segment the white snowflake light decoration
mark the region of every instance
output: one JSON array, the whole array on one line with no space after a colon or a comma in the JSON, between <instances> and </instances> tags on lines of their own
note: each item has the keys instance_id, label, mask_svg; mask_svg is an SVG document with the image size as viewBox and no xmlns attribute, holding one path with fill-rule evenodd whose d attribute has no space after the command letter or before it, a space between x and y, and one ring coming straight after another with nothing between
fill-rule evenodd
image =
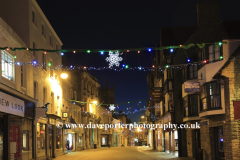
<instances>
[{"instance_id":1,"label":"white snowflake light decoration","mask_svg":"<svg viewBox=\"0 0 240 160\"><path fill-rule=\"evenodd\" d=\"M110 105L109 109L111 110L109 111L114 111L115 108L117 108L113 106L115 105Z\"/></svg>"},{"instance_id":2,"label":"white snowflake light decoration","mask_svg":"<svg viewBox=\"0 0 240 160\"><path fill-rule=\"evenodd\" d=\"M119 57L119 51L115 52L115 55L113 52L109 51L109 57L106 58L106 61L109 62L109 67L113 67L113 65L118 66L121 64L119 62L123 60L123 58L121 57Z\"/></svg>"}]
</instances>

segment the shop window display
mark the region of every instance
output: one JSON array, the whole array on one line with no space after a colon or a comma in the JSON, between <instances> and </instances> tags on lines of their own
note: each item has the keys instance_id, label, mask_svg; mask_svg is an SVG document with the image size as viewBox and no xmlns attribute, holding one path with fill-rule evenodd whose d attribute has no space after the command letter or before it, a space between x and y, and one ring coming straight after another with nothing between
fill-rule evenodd
<instances>
[{"instance_id":1,"label":"shop window display","mask_svg":"<svg viewBox=\"0 0 240 160\"><path fill-rule=\"evenodd\" d=\"M45 130L45 124L39 123L37 123L37 148L38 154L37 152L37 157L45 156L46 155L46 151L45 138L45 133L46 135Z\"/></svg>"},{"instance_id":2,"label":"shop window display","mask_svg":"<svg viewBox=\"0 0 240 160\"><path fill-rule=\"evenodd\" d=\"M62 128L56 128L56 153L62 153L63 151L63 141L62 138L63 140Z\"/></svg>"}]
</instances>

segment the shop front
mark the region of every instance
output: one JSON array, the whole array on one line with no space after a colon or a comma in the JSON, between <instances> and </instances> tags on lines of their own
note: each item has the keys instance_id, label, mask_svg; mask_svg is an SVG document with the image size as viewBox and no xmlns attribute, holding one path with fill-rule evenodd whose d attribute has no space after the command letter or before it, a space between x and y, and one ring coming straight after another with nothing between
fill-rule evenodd
<instances>
[{"instance_id":1,"label":"shop front","mask_svg":"<svg viewBox=\"0 0 240 160\"><path fill-rule=\"evenodd\" d=\"M17 96L11 93L6 92L1 90L0 93L0 160L10 159L17 160L28 160L34 158L33 140L34 142L33 129L34 129L33 122L34 116L35 100L31 98L26 96L27 100L22 97Z\"/></svg>"},{"instance_id":2,"label":"shop front","mask_svg":"<svg viewBox=\"0 0 240 160\"><path fill-rule=\"evenodd\" d=\"M67 153L71 152L76 150L76 136L75 131L72 127L71 129L64 129L64 138L63 136L64 142L64 152Z\"/></svg>"},{"instance_id":3,"label":"shop front","mask_svg":"<svg viewBox=\"0 0 240 160\"><path fill-rule=\"evenodd\" d=\"M101 147L107 147L109 142L108 143L109 139L109 135L107 134L101 134Z\"/></svg>"}]
</instances>

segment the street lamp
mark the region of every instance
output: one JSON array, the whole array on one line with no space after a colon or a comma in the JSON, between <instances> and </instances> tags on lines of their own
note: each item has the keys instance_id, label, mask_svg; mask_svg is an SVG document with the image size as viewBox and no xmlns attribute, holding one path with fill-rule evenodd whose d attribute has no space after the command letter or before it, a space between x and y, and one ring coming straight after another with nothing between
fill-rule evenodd
<instances>
[{"instance_id":1,"label":"street lamp","mask_svg":"<svg viewBox=\"0 0 240 160\"><path fill-rule=\"evenodd\" d=\"M62 79L66 79L68 76L68 74L64 73L62 73L61 76Z\"/></svg>"}]
</instances>

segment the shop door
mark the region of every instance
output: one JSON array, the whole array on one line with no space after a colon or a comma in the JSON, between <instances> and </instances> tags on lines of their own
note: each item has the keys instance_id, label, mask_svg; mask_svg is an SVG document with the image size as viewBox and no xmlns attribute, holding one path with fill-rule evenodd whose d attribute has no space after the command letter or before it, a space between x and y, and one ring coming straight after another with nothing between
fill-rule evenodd
<instances>
[{"instance_id":1,"label":"shop door","mask_svg":"<svg viewBox=\"0 0 240 160\"><path fill-rule=\"evenodd\" d=\"M200 150L201 148L201 144L200 133L200 129L197 129L193 130L193 140L195 143L195 144L192 149L193 149L193 157L195 157L196 151L196 150Z\"/></svg>"},{"instance_id":2,"label":"shop door","mask_svg":"<svg viewBox=\"0 0 240 160\"><path fill-rule=\"evenodd\" d=\"M222 160L226 159L224 157L224 146L223 131L223 127L216 127L215 129L214 127L214 132L215 144L216 148L215 146L215 152L216 160Z\"/></svg>"},{"instance_id":3,"label":"shop door","mask_svg":"<svg viewBox=\"0 0 240 160\"><path fill-rule=\"evenodd\" d=\"M53 134L52 125L49 125L48 128L49 144L49 154L51 155L49 155L52 159L53 155Z\"/></svg>"},{"instance_id":4,"label":"shop door","mask_svg":"<svg viewBox=\"0 0 240 160\"><path fill-rule=\"evenodd\" d=\"M169 152L169 142L170 144L169 137L169 132L165 132L165 152Z\"/></svg>"}]
</instances>

